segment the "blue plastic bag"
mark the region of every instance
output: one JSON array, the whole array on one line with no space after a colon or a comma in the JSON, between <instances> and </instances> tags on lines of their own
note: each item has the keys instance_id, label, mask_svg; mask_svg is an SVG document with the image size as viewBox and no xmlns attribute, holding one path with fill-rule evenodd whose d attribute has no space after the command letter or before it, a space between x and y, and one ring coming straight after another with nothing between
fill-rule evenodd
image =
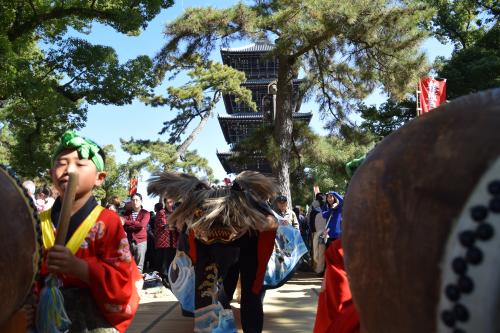
<instances>
[{"instance_id":1,"label":"blue plastic bag","mask_svg":"<svg viewBox=\"0 0 500 333\"><path fill-rule=\"evenodd\" d=\"M285 224L281 223L282 218L277 215L276 216L280 222L277 231L274 251L273 252L268 263L264 280L264 289L272 289L280 287L291 278L300 259L308 251L306 246L299 231L289 224Z\"/></svg>"},{"instance_id":2,"label":"blue plastic bag","mask_svg":"<svg viewBox=\"0 0 500 333\"><path fill-rule=\"evenodd\" d=\"M178 250L175 257L172 262L169 269L168 278L171 288L171 290L175 297L179 300L182 310L189 312L194 313L195 287L195 274L191 259L185 252Z\"/></svg>"}]
</instances>

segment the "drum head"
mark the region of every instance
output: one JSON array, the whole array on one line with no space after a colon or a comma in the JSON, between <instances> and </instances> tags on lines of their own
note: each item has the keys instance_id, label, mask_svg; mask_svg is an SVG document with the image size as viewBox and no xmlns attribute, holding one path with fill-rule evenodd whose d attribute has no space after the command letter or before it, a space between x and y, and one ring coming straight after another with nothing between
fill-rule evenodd
<instances>
[{"instance_id":1,"label":"drum head","mask_svg":"<svg viewBox=\"0 0 500 333\"><path fill-rule=\"evenodd\" d=\"M2 247L2 252L0 256L0 310L0 325L6 320L23 304L33 285L39 267L40 257L39 226L37 214L32 204L17 180L7 172L4 168L0 168L0 199L2 207L0 218L0 243Z\"/></svg>"}]
</instances>

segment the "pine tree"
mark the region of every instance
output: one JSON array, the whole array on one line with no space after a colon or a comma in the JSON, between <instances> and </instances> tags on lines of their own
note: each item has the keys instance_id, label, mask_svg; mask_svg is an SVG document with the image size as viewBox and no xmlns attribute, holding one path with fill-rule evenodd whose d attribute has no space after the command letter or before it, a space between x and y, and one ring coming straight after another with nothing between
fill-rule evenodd
<instances>
[{"instance_id":1,"label":"pine tree","mask_svg":"<svg viewBox=\"0 0 500 333\"><path fill-rule=\"evenodd\" d=\"M274 172L278 180L281 192L290 197L290 163L292 147L292 81L304 68L306 81L303 87L308 89L304 96L315 97L320 106L320 112L328 113L337 120L338 126L346 121L346 116L352 103L365 97L377 86L382 84L386 91L396 98L411 90L420 75L425 72L425 58L418 48L426 33L418 29L418 23L429 18L431 13L420 1L395 1L367 0L345 1L299 0L261 0L251 4L239 3L227 9L217 9L212 7L190 8L166 27L167 42L157 58L157 63L167 65L173 56L178 60L188 59L195 54L207 59L212 52L222 45L227 46L233 41L243 39L273 39L276 47L272 54L279 62L276 120L273 135L279 147L279 156Z\"/></svg>"}]
</instances>

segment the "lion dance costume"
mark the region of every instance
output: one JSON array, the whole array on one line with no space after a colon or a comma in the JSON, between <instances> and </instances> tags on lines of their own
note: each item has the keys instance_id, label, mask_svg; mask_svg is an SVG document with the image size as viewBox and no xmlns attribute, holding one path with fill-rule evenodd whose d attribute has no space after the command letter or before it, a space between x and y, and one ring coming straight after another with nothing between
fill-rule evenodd
<instances>
[{"instance_id":1,"label":"lion dance costume","mask_svg":"<svg viewBox=\"0 0 500 333\"><path fill-rule=\"evenodd\" d=\"M244 171L236 177L231 187L214 189L195 177L186 174L166 173L157 174L150 181L147 192L183 201L170 218L179 230L185 230L189 236L189 255L194 264L195 280L195 332L237 332L230 304L238 279L241 275L241 322L244 333L262 332L263 322L262 296L263 290L262 286L267 264L273 250L277 224L272 211L266 202L276 194L275 185L272 180L256 172Z\"/></svg>"}]
</instances>

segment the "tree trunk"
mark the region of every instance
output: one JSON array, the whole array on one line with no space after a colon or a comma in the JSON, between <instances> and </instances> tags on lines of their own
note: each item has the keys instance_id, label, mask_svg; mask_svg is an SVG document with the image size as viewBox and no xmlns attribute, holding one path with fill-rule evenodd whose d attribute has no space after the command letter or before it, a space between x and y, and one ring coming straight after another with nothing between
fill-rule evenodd
<instances>
[{"instance_id":1,"label":"tree trunk","mask_svg":"<svg viewBox=\"0 0 500 333\"><path fill-rule=\"evenodd\" d=\"M290 63L287 55L279 55L279 66L277 88L276 115L274 130L274 137L279 146L280 155L273 173L277 180L280 192L288 198L289 207L292 207L292 201L290 187L290 160L292 145L292 132L293 128L292 115L293 71L293 63Z\"/></svg>"},{"instance_id":2,"label":"tree trunk","mask_svg":"<svg viewBox=\"0 0 500 333\"><path fill-rule=\"evenodd\" d=\"M181 159L183 159L186 153L188 148L197 136L203 129L208 121L209 118L213 111L213 109L211 109L204 114L200 122L187 138L178 146L177 151L178 154Z\"/></svg>"}]
</instances>

